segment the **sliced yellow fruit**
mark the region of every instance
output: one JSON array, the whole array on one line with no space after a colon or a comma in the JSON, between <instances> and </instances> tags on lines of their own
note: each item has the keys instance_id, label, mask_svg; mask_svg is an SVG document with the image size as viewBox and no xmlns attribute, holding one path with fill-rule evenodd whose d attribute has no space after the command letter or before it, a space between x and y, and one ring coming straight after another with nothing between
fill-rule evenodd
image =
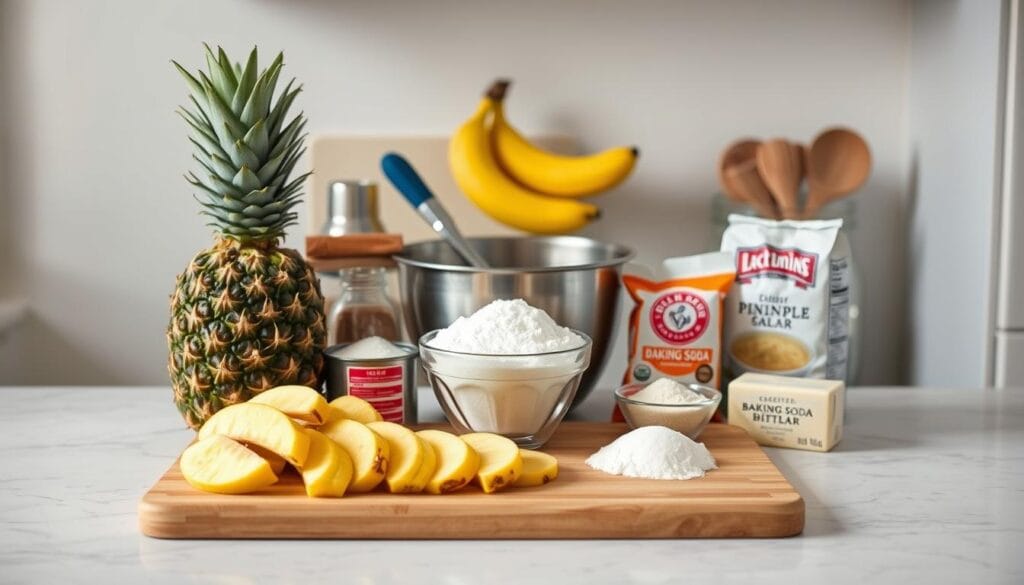
<instances>
[{"instance_id":1,"label":"sliced yellow fruit","mask_svg":"<svg viewBox=\"0 0 1024 585\"><path fill-rule=\"evenodd\" d=\"M343 419L353 420L365 424L371 422L381 421L384 419L377 410L368 402L360 398L354 396L346 395L335 399L329 403L328 422Z\"/></svg>"},{"instance_id":2,"label":"sliced yellow fruit","mask_svg":"<svg viewBox=\"0 0 1024 585\"><path fill-rule=\"evenodd\" d=\"M418 491L424 491L435 471L437 467L437 455L435 449L418 435L416 439L421 444L424 456L423 462L414 481L415 485L421 486Z\"/></svg>"},{"instance_id":3,"label":"sliced yellow fruit","mask_svg":"<svg viewBox=\"0 0 1024 585\"><path fill-rule=\"evenodd\" d=\"M297 385L287 385L273 388L264 391L250 399L250 403L264 404L275 408L292 418L315 425L319 425L326 421L330 409L326 400L320 393L310 387Z\"/></svg>"},{"instance_id":4,"label":"sliced yellow fruit","mask_svg":"<svg viewBox=\"0 0 1024 585\"><path fill-rule=\"evenodd\" d=\"M341 419L327 423L318 430L324 434L343 448L351 457L353 464L353 479L347 491L358 493L371 491L385 479L389 464L390 455L388 442L382 437L365 425L351 419Z\"/></svg>"},{"instance_id":5,"label":"sliced yellow fruit","mask_svg":"<svg viewBox=\"0 0 1024 585\"><path fill-rule=\"evenodd\" d=\"M245 446L267 461L270 465L272 470L276 475L280 476L284 470L287 461L282 457L273 452L254 444L249 444Z\"/></svg>"},{"instance_id":6,"label":"sliced yellow fruit","mask_svg":"<svg viewBox=\"0 0 1024 585\"><path fill-rule=\"evenodd\" d=\"M558 474L558 463L555 457L545 453L536 451L521 449L520 454L523 461L522 474L514 481L513 486L518 487L530 487L543 485L557 478Z\"/></svg>"},{"instance_id":7,"label":"sliced yellow fruit","mask_svg":"<svg viewBox=\"0 0 1024 585\"><path fill-rule=\"evenodd\" d=\"M245 443L257 445L275 453L294 465L301 466L306 458L309 446L309 438L297 424L279 410L266 405L247 402L228 406L214 414L199 430L198 438L202 439L213 435L220 434Z\"/></svg>"},{"instance_id":8,"label":"sliced yellow fruit","mask_svg":"<svg viewBox=\"0 0 1024 585\"><path fill-rule=\"evenodd\" d=\"M443 431L430 429L416 432L417 436L431 447L436 456L436 468L427 482L425 491L432 494L442 494L456 491L469 483L475 476L480 466L480 457L470 445L453 434Z\"/></svg>"},{"instance_id":9,"label":"sliced yellow fruit","mask_svg":"<svg viewBox=\"0 0 1024 585\"><path fill-rule=\"evenodd\" d=\"M305 463L300 469L307 495L311 497L342 497L350 484L353 474L353 463L347 452L340 446L325 435L313 429L306 429L305 433L310 437L310 449Z\"/></svg>"},{"instance_id":10,"label":"sliced yellow fruit","mask_svg":"<svg viewBox=\"0 0 1024 585\"><path fill-rule=\"evenodd\" d=\"M186 448L180 459L180 468L187 482L198 489L223 494L239 494L253 492L271 485L278 480L267 461L241 444L223 435L212 435L201 439Z\"/></svg>"},{"instance_id":11,"label":"sliced yellow fruit","mask_svg":"<svg viewBox=\"0 0 1024 585\"><path fill-rule=\"evenodd\" d=\"M417 482L426 457L424 446L413 431L396 423L383 421L367 422L367 426L387 441L389 446L389 461L385 480L390 493L420 493L425 486L425 482Z\"/></svg>"},{"instance_id":12,"label":"sliced yellow fruit","mask_svg":"<svg viewBox=\"0 0 1024 585\"><path fill-rule=\"evenodd\" d=\"M492 493L510 485L522 474L523 462L518 446L511 440L502 436L490 433L470 433L459 437L464 441L480 456L480 465L475 477L477 482L485 493Z\"/></svg>"}]
</instances>

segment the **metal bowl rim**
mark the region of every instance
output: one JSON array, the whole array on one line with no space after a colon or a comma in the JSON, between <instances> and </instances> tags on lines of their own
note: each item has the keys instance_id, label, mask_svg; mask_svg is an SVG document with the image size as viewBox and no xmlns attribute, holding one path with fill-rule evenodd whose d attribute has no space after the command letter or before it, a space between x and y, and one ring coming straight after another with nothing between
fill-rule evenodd
<instances>
[{"instance_id":1,"label":"metal bowl rim","mask_svg":"<svg viewBox=\"0 0 1024 585\"><path fill-rule=\"evenodd\" d=\"M526 239L534 241L556 244L565 244L569 247L605 248L611 251L616 257L606 260L577 265L526 267L507 267L477 268L472 266L443 264L412 259L402 255L412 248L442 242L444 240L428 240L405 245L401 253L393 255L393 259L400 264L422 268L447 272L481 273L490 274L513 274L559 272L595 269L622 265L634 258L636 252L631 248L621 244L604 242L579 236L555 236L551 237L483 237L465 238L470 242L492 242L513 241Z\"/></svg>"}]
</instances>

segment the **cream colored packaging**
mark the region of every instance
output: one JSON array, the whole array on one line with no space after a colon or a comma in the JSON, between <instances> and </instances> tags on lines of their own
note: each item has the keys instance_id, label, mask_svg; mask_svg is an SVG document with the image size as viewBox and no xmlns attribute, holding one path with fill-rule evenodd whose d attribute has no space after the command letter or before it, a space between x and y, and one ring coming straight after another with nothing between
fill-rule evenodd
<instances>
[{"instance_id":1,"label":"cream colored packaging","mask_svg":"<svg viewBox=\"0 0 1024 585\"><path fill-rule=\"evenodd\" d=\"M746 373L732 381L728 387L728 423L744 428L760 445L827 452L831 450L842 438L845 385L843 381L789 377L773 375Z\"/></svg>"}]
</instances>

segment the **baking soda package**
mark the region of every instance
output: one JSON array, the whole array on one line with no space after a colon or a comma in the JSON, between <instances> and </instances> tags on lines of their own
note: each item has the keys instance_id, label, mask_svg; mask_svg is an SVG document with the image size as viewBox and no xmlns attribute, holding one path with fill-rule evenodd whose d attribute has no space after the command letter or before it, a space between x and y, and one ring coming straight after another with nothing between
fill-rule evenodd
<instances>
[{"instance_id":1,"label":"baking soda package","mask_svg":"<svg viewBox=\"0 0 1024 585\"><path fill-rule=\"evenodd\" d=\"M629 319L628 366L624 378L625 384L649 381L664 377L684 383L699 383L718 388L720 384L723 301L734 279L734 271L731 254L715 253L664 260L664 274L660 280L653 280L630 274L623 276L624 285L635 303Z\"/></svg>"},{"instance_id":2,"label":"baking soda package","mask_svg":"<svg viewBox=\"0 0 1024 585\"><path fill-rule=\"evenodd\" d=\"M724 350L729 377L735 377L747 372L837 380L846 380L848 354L850 257L847 239L841 230L843 220L777 221L730 214L729 224L723 236L721 250L729 254L735 270L735 283L726 304Z\"/></svg>"}]
</instances>

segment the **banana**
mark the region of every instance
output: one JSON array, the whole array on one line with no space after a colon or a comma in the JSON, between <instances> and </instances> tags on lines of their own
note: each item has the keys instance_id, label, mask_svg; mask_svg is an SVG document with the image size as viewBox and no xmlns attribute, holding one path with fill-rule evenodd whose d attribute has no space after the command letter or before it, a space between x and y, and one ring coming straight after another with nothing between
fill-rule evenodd
<instances>
[{"instance_id":1,"label":"banana","mask_svg":"<svg viewBox=\"0 0 1024 585\"><path fill-rule=\"evenodd\" d=\"M503 110L503 98L510 82L500 79L491 86L487 94L495 103L492 129L495 153L500 164L510 176L523 185L541 193L563 197L584 197L608 190L623 181L632 172L640 151L636 147L626 146L613 148L585 156L563 156L542 149L531 143L506 121Z\"/></svg>"},{"instance_id":2,"label":"banana","mask_svg":"<svg viewBox=\"0 0 1024 585\"><path fill-rule=\"evenodd\" d=\"M475 113L456 131L449 144L449 166L456 184L480 209L493 218L512 227L536 234L557 234L575 231L600 215L599 209L593 205L569 199L547 197L520 186L504 174L492 152L489 118L493 113L495 102L486 96L480 103Z\"/></svg>"}]
</instances>

